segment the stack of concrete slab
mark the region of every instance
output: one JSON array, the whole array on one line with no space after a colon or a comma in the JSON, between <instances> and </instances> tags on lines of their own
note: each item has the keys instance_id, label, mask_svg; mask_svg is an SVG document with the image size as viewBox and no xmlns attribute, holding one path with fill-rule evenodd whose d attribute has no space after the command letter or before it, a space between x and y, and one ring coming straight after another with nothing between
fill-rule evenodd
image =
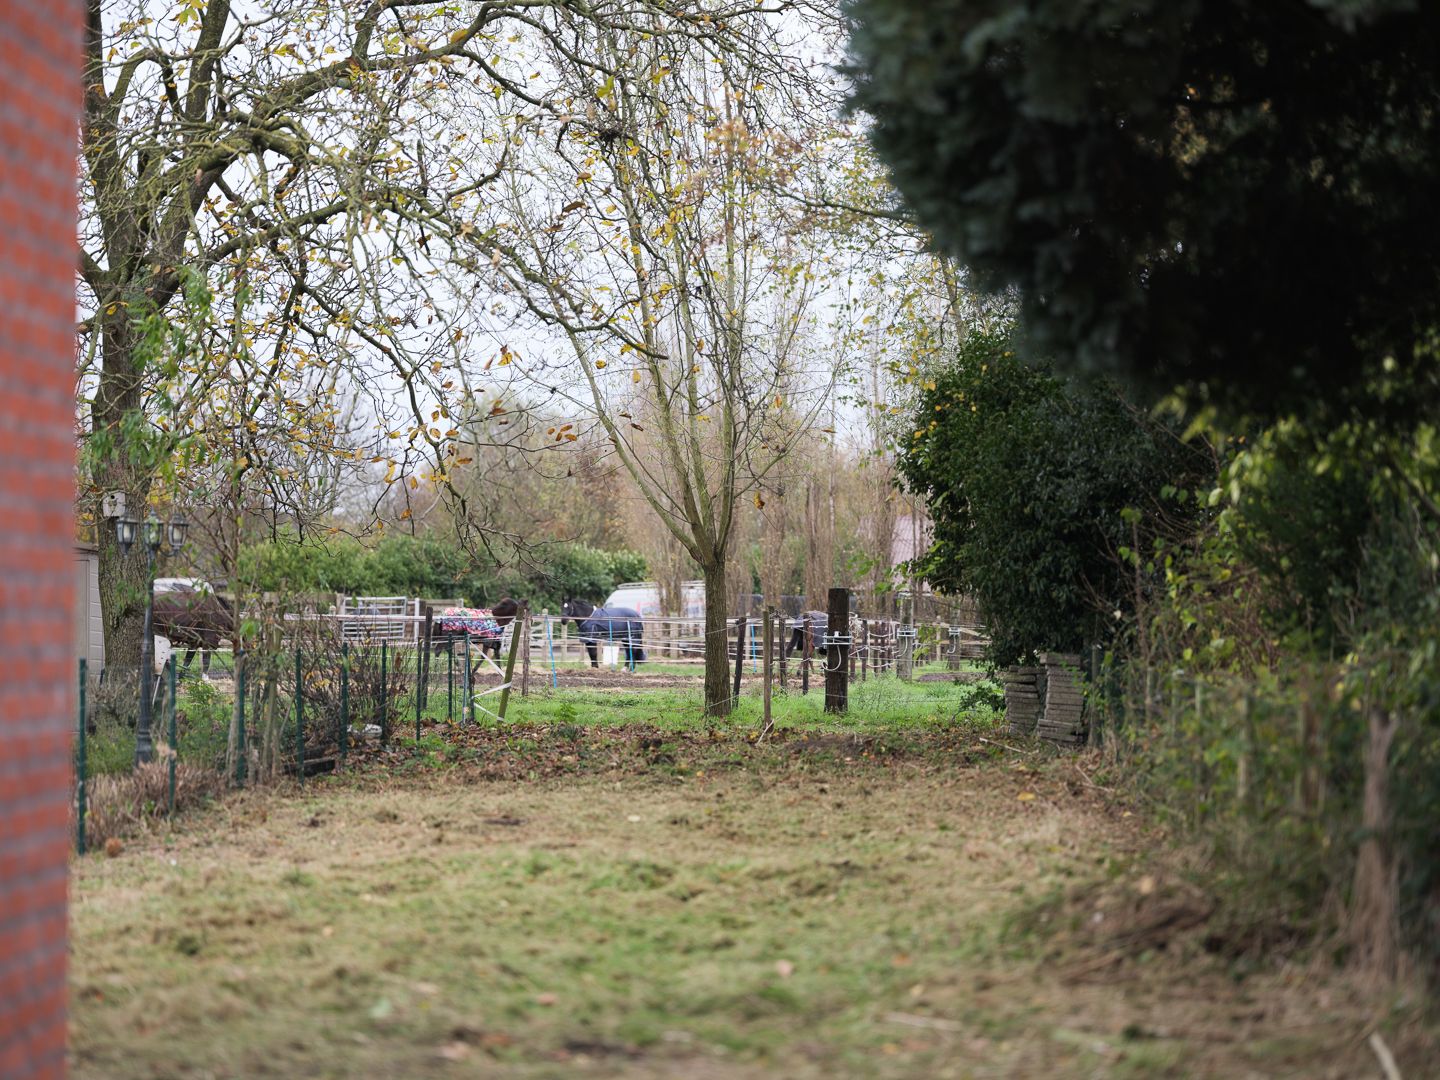
<instances>
[{"instance_id":1,"label":"stack of concrete slab","mask_svg":"<svg viewBox=\"0 0 1440 1080\"><path fill-rule=\"evenodd\" d=\"M1042 738L1059 743L1073 745L1085 742L1084 695L1078 672L1079 657L1071 654L1043 653L1039 657L1043 666L1038 684L1041 688L1042 709L1035 731Z\"/></svg>"},{"instance_id":2,"label":"stack of concrete slab","mask_svg":"<svg viewBox=\"0 0 1440 1080\"><path fill-rule=\"evenodd\" d=\"M1013 667L1003 674L1006 719L1011 733L1018 736L1030 736L1035 734L1040 719L1043 689L1040 684L1044 674L1044 667Z\"/></svg>"}]
</instances>

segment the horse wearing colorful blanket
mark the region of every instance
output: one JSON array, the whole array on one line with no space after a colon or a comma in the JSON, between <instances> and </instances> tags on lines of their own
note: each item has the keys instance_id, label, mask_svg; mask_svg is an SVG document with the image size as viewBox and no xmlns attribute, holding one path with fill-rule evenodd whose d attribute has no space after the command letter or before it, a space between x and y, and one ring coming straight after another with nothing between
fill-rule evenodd
<instances>
[{"instance_id":1,"label":"horse wearing colorful blanket","mask_svg":"<svg viewBox=\"0 0 1440 1080\"><path fill-rule=\"evenodd\" d=\"M455 607L441 609L437 616L438 627L432 639L436 651L463 645L466 638L482 651L490 651L495 658L499 658L504 629L515 617L518 611L518 603L507 596L491 609Z\"/></svg>"}]
</instances>

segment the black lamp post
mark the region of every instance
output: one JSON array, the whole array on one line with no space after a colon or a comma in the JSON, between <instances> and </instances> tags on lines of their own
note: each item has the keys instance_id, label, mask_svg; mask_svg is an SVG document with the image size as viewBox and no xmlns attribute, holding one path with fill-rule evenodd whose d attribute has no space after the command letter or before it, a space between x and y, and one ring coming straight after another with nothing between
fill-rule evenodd
<instances>
[{"instance_id":1,"label":"black lamp post","mask_svg":"<svg viewBox=\"0 0 1440 1080\"><path fill-rule=\"evenodd\" d=\"M151 731L153 656L153 591L155 560L162 546L162 539L168 539L170 555L176 553L183 545L188 524L181 516L174 517L164 529L153 514L145 521L143 538L146 551L146 602L141 655L139 715L137 725L135 761L137 765L152 761L154 748ZM141 524L132 518L122 517L116 519L117 540L123 555L127 556Z\"/></svg>"}]
</instances>

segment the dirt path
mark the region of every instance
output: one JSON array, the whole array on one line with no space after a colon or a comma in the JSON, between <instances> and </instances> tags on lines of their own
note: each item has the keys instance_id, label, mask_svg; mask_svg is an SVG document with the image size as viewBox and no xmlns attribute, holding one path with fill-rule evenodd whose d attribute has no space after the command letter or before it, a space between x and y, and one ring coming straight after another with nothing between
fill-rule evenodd
<instances>
[{"instance_id":1,"label":"dirt path","mask_svg":"<svg viewBox=\"0 0 1440 1080\"><path fill-rule=\"evenodd\" d=\"M73 1070L76 1077L447 1076L820 1077L1379 1076L1365 1037L1379 1017L1339 982L1282 971L1235 979L1233 966L1203 950L1207 901L1149 860L1136 824L1064 769L1038 774L995 760L965 766L922 754L878 759L816 741L713 763L529 781L480 780L459 771L380 788L375 780L316 784L299 797L245 796L190 822L170 838L132 844L119 858L81 860L73 883ZM1403 1066L1422 1051L1391 1035Z\"/></svg>"}]
</instances>

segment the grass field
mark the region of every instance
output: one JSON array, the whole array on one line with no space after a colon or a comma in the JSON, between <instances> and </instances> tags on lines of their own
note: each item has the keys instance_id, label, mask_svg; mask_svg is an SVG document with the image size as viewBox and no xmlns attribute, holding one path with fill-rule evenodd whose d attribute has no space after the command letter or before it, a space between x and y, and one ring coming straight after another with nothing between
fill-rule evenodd
<instances>
[{"instance_id":1,"label":"grass field","mask_svg":"<svg viewBox=\"0 0 1440 1080\"><path fill-rule=\"evenodd\" d=\"M1379 1076L1366 1036L1381 1030L1411 1077L1434 1048L1403 998L1367 996L1320 969L1238 962L1205 946L1211 899L1176 869L1161 840L1069 760L995 733L988 711L966 711L966 689L942 682L882 693L841 722L826 722L812 698L792 704L776 737L756 746L752 714L715 727L672 690L621 702L614 691L531 697L507 730L434 731L301 789L241 793L116 856L79 859L72 884L72 1067L76 1077L632 1076L639 1077Z\"/></svg>"}]
</instances>

